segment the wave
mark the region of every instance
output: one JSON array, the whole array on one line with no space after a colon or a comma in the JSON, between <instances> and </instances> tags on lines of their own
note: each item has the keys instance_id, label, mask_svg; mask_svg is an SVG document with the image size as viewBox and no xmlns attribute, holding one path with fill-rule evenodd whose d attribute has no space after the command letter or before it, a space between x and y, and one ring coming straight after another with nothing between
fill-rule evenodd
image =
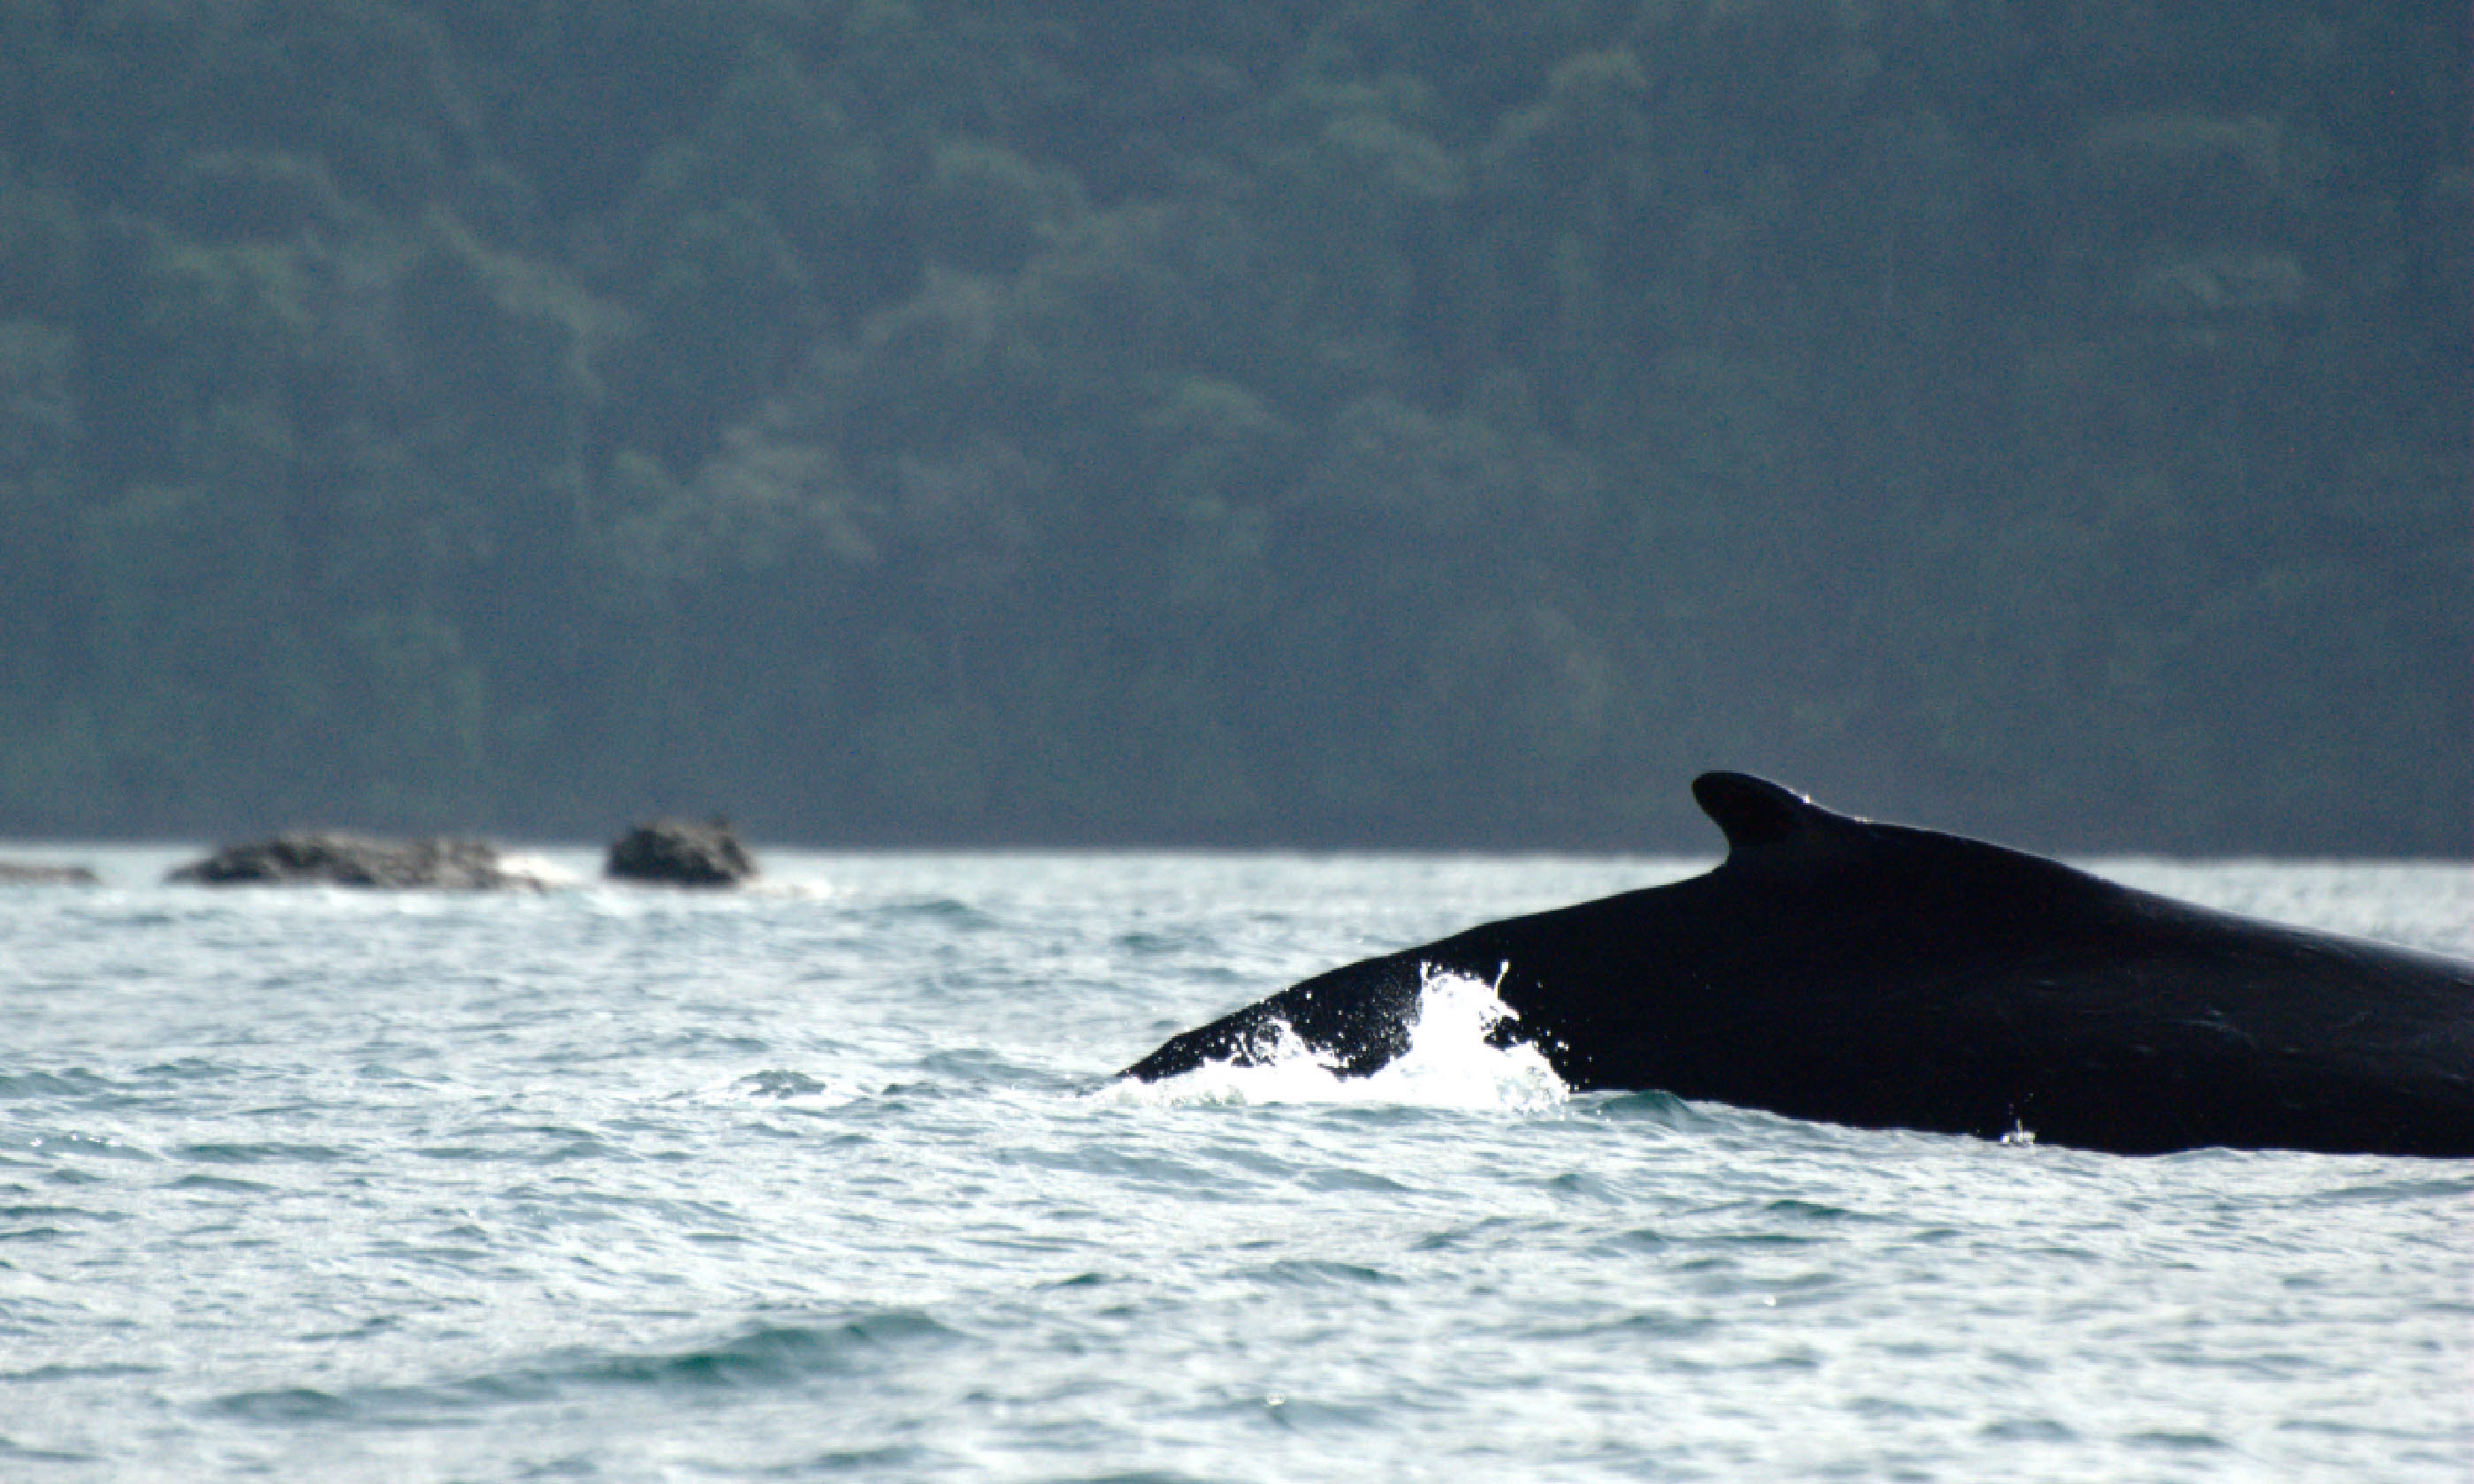
<instances>
[{"instance_id":1,"label":"wave","mask_svg":"<svg viewBox=\"0 0 2474 1484\"><path fill-rule=\"evenodd\" d=\"M1370 1104L1531 1113L1561 1106L1571 1092L1537 1046L1517 1040L1499 1045L1492 1038L1518 1014L1501 1000L1495 985L1467 975L1424 966L1417 1018L1408 1026L1409 1048L1368 1076L1344 1076L1335 1057L1314 1050L1284 1022L1269 1050L1249 1065L1216 1061L1152 1084L1123 1079L1090 1095L1100 1100L1139 1107L1240 1106L1298 1103Z\"/></svg>"},{"instance_id":2,"label":"wave","mask_svg":"<svg viewBox=\"0 0 2474 1484\"><path fill-rule=\"evenodd\" d=\"M552 1400L577 1388L642 1387L674 1391L797 1385L817 1376L864 1376L901 1372L922 1347L934 1348L961 1336L916 1308L887 1307L818 1317L812 1323L755 1323L713 1343L647 1353L569 1348L505 1370L429 1384L362 1386L336 1390L296 1386L233 1392L205 1404L210 1412L282 1426L321 1421L430 1425L470 1411Z\"/></svg>"}]
</instances>

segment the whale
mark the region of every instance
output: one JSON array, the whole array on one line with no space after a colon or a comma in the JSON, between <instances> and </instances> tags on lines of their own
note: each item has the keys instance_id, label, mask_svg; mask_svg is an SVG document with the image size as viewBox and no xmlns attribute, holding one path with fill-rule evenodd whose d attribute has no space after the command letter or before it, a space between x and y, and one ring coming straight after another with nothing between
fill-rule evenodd
<instances>
[{"instance_id":1,"label":"whale","mask_svg":"<svg viewBox=\"0 0 2474 1484\"><path fill-rule=\"evenodd\" d=\"M2415 948L2240 916L2119 884L2059 862L1971 838L1833 813L1785 786L1739 773L1713 772L1693 780L1693 796L1726 839L1724 860L1699 876L1496 922L1322 972L1165 1042L1118 1075L1152 1083L1213 1062L1256 1065L1303 1046L1343 1077L1369 1075L1407 1049L1429 977L1448 973L1490 982L1508 1012L1489 1039L1536 1046L1572 1091L1644 1090L1863 1129L1904 1129L2143 1156L2214 1147L2450 1159L2474 1157L2474 964Z\"/></svg>"}]
</instances>

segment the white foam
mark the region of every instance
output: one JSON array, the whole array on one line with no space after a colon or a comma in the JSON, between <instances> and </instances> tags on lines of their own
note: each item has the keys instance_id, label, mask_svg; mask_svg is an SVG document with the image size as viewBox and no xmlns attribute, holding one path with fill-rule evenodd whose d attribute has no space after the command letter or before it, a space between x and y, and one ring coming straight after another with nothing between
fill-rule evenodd
<instances>
[{"instance_id":1,"label":"white foam","mask_svg":"<svg viewBox=\"0 0 2474 1484\"><path fill-rule=\"evenodd\" d=\"M1313 1050L1283 1022L1269 1055L1249 1066L1216 1061L1150 1085L1124 1079L1094 1095L1137 1106L1255 1105L1294 1103L1383 1104L1532 1113L1560 1105L1570 1091L1537 1046L1519 1041L1498 1047L1488 1040L1499 1025L1518 1016L1499 998L1495 986L1467 975L1422 967L1418 1017L1408 1026L1409 1048L1367 1077L1343 1077L1336 1057Z\"/></svg>"},{"instance_id":2,"label":"white foam","mask_svg":"<svg viewBox=\"0 0 2474 1484\"><path fill-rule=\"evenodd\" d=\"M828 901L843 897L846 891L832 880L818 877L777 877L759 875L740 884L739 889L742 895L806 901Z\"/></svg>"},{"instance_id":3,"label":"white foam","mask_svg":"<svg viewBox=\"0 0 2474 1484\"><path fill-rule=\"evenodd\" d=\"M513 885L546 891L570 889L584 884L579 876L544 855L521 852L504 852L498 857L498 870Z\"/></svg>"}]
</instances>

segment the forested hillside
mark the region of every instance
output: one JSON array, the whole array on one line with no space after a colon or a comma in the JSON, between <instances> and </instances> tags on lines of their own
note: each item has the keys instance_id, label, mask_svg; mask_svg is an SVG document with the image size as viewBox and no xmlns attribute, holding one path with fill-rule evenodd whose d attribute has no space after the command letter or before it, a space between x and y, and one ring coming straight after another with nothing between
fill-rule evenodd
<instances>
[{"instance_id":1,"label":"forested hillside","mask_svg":"<svg viewBox=\"0 0 2474 1484\"><path fill-rule=\"evenodd\" d=\"M1199 8L1123 0L0 0L0 833L215 833L303 822L594 838L647 808L726 809L764 840L1712 847L1684 786L1704 766L1768 770L1836 803L2060 848L2427 853L2474 850L2474 217L2462 5L1796 0L1258 0Z\"/></svg>"}]
</instances>

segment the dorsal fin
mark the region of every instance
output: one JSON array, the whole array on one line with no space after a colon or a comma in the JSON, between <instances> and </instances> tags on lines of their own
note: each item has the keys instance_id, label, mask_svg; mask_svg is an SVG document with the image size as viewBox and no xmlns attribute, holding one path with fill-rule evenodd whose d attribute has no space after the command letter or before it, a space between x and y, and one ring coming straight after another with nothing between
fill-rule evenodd
<instances>
[{"instance_id":1,"label":"dorsal fin","mask_svg":"<svg viewBox=\"0 0 2474 1484\"><path fill-rule=\"evenodd\" d=\"M1836 818L1802 795L1778 784L1749 775L1712 771L1695 778L1691 787L1697 802L1722 831L1732 850L1780 845L1809 828L1818 822Z\"/></svg>"}]
</instances>

